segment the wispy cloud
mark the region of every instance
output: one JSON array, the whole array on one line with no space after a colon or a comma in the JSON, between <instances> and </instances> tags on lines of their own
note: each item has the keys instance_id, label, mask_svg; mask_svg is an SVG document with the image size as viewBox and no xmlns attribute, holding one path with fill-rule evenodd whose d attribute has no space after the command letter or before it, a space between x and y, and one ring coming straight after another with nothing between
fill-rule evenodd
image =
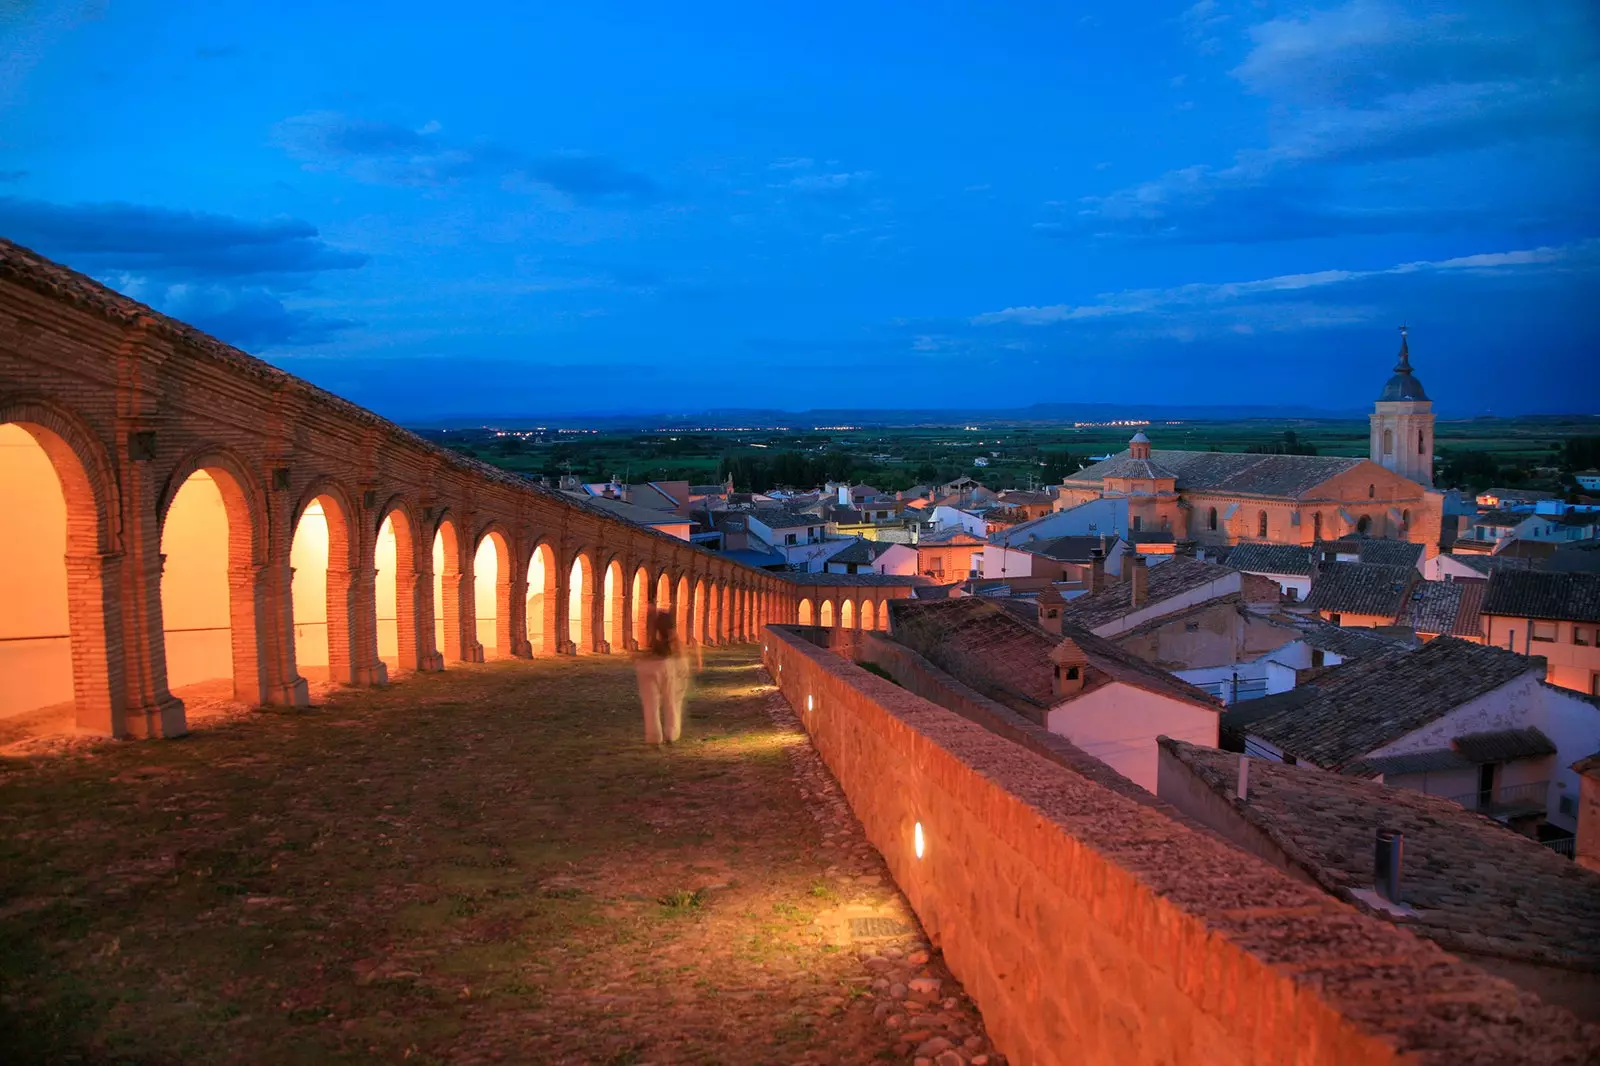
<instances>
[{"instance_id":1,"label":"wispy cloud","mask_svg":"<svg viewBox=\"0 0 1600 1066\"><path fill-rule=\"evenodd\" d=\"M1600 243L1591 241L1576 245L1488 253L1433 261L1415 261L1375 270L1333 269L1228 283L1194 283L1162 289L1137 289L1102 295L1091 303L1012 307L975 316L970 322L980 326L1003 325L1041 326L1117 317L1161 314L1177 310L1228 305L1280 294L1317 290L1385 276L1456 271L1480 273L1554 265L1567 261L1590 260Z\"/></svg>"},{"instance_id":2,"label":"wispy cloud","mask_svg":"<svg viewBox=\"0 0 1600 1066\"><path fill-rule=\"evenodd\" d=\"M446 136L440 123L432 120L415 128L395 123L354 118L335 112L322 111L296 116L277 124L275 138L280 147L311 169L338 170L367 183L421 187L445 187L476 178L496 179L509 188L539 187L561 194L577 204L588 206L634 206L652 203L660 197L660 188L652 179L606 157L571 149L531 155L488 141L458 141Z\"/></svg>"},{"instance_id":3,"label":"wispy cloud","mask_svg":"<svg viewBox=\"0 0 1600 1066\"><path fill-rule=\"evenodd\" d=\"M1239 151L1228 165L1196 164L1084 201L1077 217L1052 223L1045 232L1203 241L1285 239L1350 232L1412 232L1454 228L1520 212L1500 204L1451 202L1446 188L1410 205L1367 210L1337 174L1354 166L1477 151L1538 138L1573 138L1594 148L1600 124L1600 23L1585 0L1554 0L1539 18L1514 5L1476 4L1455 12L1418 15L1382 0L1352 0L1336 7L1274 18L1247 28L1248 52L1231 73L1243 89L1266 100L1274 110L1269 144ZM1218 17L1216 4L1203 0L1183 20L1190 28ZM1541 204L1539 212L1594 214L1581 203Z\"/></svg>"}]
</instances>

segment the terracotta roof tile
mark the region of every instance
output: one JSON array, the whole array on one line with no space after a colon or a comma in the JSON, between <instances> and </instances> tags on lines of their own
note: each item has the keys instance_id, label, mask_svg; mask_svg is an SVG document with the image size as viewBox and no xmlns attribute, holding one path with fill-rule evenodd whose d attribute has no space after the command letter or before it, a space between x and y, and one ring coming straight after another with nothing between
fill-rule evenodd
<instances>
[{"instance_id":1,"label":"terracotta roof tile","mask_svg":"<svg viewBox=\"0 0 1600 1066\"><path fill-rule=\"evenodd\" d=\"M1483 613L1491 615L1583 622L1600 622L1600 573L1498 570L1491 575L1483 606Z\"/></svg>"},{"instance_id":2,"label":"terracotta roof tile","mask_svg":"<svg viewBox=\"0 0 1600 1066\"><path fill-rule=\"evenodd\" d=\"M1310 575L1312 568L1312 550L1309 546L1263 543L1242 543L1232 548L1225 560L1225 565L1240 570L1261 574Z\"/></svg>"},{"instance_id":3,"label":"terracotta roof tile","mask_svg":"<svg viewBox=\"0 0 1600 1066\"><path fill-rule=\"evenodd\" d=\"M1407 600L1396 618L1397 624L1411 627L1420 633L1447 634L1463 637L1482 637L1481 610L1488 583L1474 581L1418 581L1412 585Z\"/></svg>"},{"instance_id":4,"label":"terracotta roof tile","mask_svg":"<svg viewBox=\"0 0 1600 1066\"><path fill-rule=\"evenodd\" d=\"M1400 613L1411 585L1421 578L1414 567L1352 562L1334 562L1321 565L1304 604L1312 610L1377 616L1392 619Z\"/></svg>"},{"instance_id":5,"label":"terracotta roof tile","mask_svg":"<svg viewBox=\"0 0 1600 1066\"><path fill-rule=\"evenodd\" d=\"M1189 558L1176 558L1149 567L1146 588L1146 599L1141 609L1164 601L1236 572L1228 567ZM1066 623L1092 629L1124 616L1133 610L1130 585L1124 574L1124 580L1091 594L1075 598L1065 606L1062 617Z\"/></svg>"},{"instance_id":6,"label":"terracotta roof tile","mask_svg":"<svg viewBox=\"0 0 1600 1066\"><path fill-rule=\"evenodd\" d=\"M1359 458L1155 450L1151 454L1153 461L1177 479L1177 490L1184 492L1223 491L1238 495L1277 497L1293 497L1301 495L1332 478L1368 461ZM1124 451L1109 459L1093 465L1069 477L1064 484L1100 487L1108 472L1118 470L1131 453Z\"/></svg>"}]
</instances>

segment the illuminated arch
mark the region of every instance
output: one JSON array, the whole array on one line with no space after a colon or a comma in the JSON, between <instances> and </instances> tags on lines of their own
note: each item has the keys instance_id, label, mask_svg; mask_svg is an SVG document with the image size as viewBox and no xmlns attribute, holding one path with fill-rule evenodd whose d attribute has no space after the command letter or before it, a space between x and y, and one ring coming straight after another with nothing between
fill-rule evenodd
<instances>
[{"instance_id":1,"label":"illuminated arch","mask_svg":"<svg viewBox=\"0 0 1600 1066\"><path fill-rule=\"evenodd\" d=\"M860 616L860 628L864 630L872 630L876 628L876 612L873 600L869 597L864 597L861 603Z\"/></svg>"},{"instance_id":2,"label":"illuminated arch","mask_svg":"<svg viewBox=\"0 0 1600 1066\"><path fill-rule=\"evenodd\" d=\"M558 597L556 591L557 568L555 551L548 541L542 541L533 548L527 564L527 589L525 607L526 635L535 656L554 655L556 647Z\"/></svg>"},{"instance_id":3,"label":"illuminated arch","mask_svg":"<svg viewBox=\"0 0 1600 1066\"><path fill-rule=\"evenodd\" d=\"M847 597L842 600L839 616L841 629L855 629L855 609L854 602Z\"/></svg>"},{"instance_id":4,"label":"illuminated arch","mask_svg":"<svg viewBox=\"0 0 1600 1066\"><path fill-rule=\"evenodd\" d=\"M161 553L164 559L161 581L162 631L168 690L216 679L230 680L234 699L253 706L267 701L258 624L256 575L265 551L264 505L245 464L225 450L210 449L194 454L178 465L163 492L159 509Z\"/></svg>"},{"instance_id":5,"label":"illuminated arch","mask_svg":"<svg viewBox=\"0 0 1600 1066\"><path fill-rule=\"evenodd\" d=\"M709 644L711 639L708 624L708 599L706 582L702 579L696 581L694 591L694 601L693 622L694 638L697 643L704 644Z\"/></svg>"},{"instance_id":6,"label":"illuminated arch","mask_svg":"<svg viewBox=\"0 0 1600 1066\"><path fill-rule=\"evenodd\" d=\"M650 601L649 597L651 585L648 569L641 565L635 571L632 590L632 623L633 643L635 648L643 648L647 642L647 632L646 628L650 610Z\"/></svg>"},{"instance_id":7,"label":"illuminated arch","mask_svg":"<svg viewBox=\"0 0 1600 1066\"><path fill-rule=\"evenodd\" d=\"M593 607L595 600L595 572L593 563L587 551L577 551L567 572L566 603L567 638L575 654L589 654L595 652L593 623L594 619Z\"/></svg>"},{"instance_id":8,"label":"illuminated arch","mask_svg":"<svg viewBox=\"0 0 1600 1066\"><path fill-rule=\"evenodd\" d=\"M454 519L446 513L437 522L432 539L432 564L433 570L435 644L447 661L469 661L473 658L462 630L462 591L461 542Z\"/></svg>"},{"instance_id":9,"label":"illuminated arch","mask_svg":"<svg viewBox=\"0 0 1600 1066\"><path fill-rule=\"evenodd\" d=\"M290 561L293 570L291 600L295 670L303 677L325 679L340 683L353 683L353 625L352 578L354 546L350 518L354 511L345 492L333 479L320 479L303 494L293 516Z\"/></svg>"},{"instance_id":10,"label":"illuminated arch","mask_svg":"<svg viewBox=\"0 0 1600 1066\"><path fill-rule=\"evenodd\" d=\"M396 496L381 509L378 529L374 544L374 583L376 630L379 657L392 672L418 670L432 647L428 628L419 625L418 524L408 504Z\"/></svg>"},{"instance_id":11,"label":"illuminated arch","mask_svg":"<svg viewBox=\"0 0 1600 1066\"><path fill-rule=\"evenodd\" d=\"M814 610L812 602L809 598L802 598L798 607L798 624L802 626L810 626L814 624Z\"/></svg>"},{"instance_id":12,"label":"illuminated arch","mask_svg":"<svg viewBox=\"0 0 1600 1066\"><path fill-rule=\"evenodd\" d=\"M625 632L626 611L625 606L623 568L620 559L614 558L605 566L602 584L602 623L603 637L612 653L620 653L626 649Z\"/></svg>"},{"instance_id":13,"label":"illuminated arch","mask_svg":"<svg viewBox=\"0 0 1600 1066\"><path fill-rule=\"evenodd\" d=\"M835 617L834 604L830 598L821 602L819 625L829 629L835 625Z\"/></svg>"},{"instance_id":14,"label":"illuminated arch","mask_svg":"<svg viewBox=\"0 0 1600 1066\"><path fill-rule=\"evenodd\" d=\"M513 575L510 564L512 557L509 537L499 524L492 524L480 533L475 546L472 574L476 642L483 648L485 658L511 656L514 642L511 630L511 588Z\"/></svg>"}]
</instances>

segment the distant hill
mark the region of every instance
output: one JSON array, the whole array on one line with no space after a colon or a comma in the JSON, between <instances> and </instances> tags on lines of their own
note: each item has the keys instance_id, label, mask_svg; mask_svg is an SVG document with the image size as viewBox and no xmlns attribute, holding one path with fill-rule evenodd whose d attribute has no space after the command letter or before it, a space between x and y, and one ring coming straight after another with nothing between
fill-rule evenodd
<instances>
[{"instance_id":1,"label":"distant hill","mask_svg":"<svg viewBox=\"0 0 1600 1066\"><path fill-rule=\"evenodd\" d=\"M1121 420L1170 420L1233 421L1249 419L1364 419L1368 410L1334 410L1303 406L1242 405L1149 406L1109 403L1044 403L1015 408L867 409L830 408L792 411L773 409L714 409L697 412L626 413L549 416L507 413L471 419L457 418L432 422L410 421L415 428L446 429L496 425L633 429L675 428L802 427L824 426L1013 425L1026 423L1105 422Z\"/></svg>"}]
</instances>

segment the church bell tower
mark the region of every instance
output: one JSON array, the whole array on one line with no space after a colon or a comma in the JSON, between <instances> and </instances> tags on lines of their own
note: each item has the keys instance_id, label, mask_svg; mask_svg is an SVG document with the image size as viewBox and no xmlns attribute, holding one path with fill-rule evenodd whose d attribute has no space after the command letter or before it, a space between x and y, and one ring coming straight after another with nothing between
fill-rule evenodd
<instances>
[{"instance_id":1,"label":"church bell tower","mask_svg":"<svg viewBox=\"0 0 1600 1066\"><path fill-rule=\"evenodd\" d=\"M1372 461L1427 488L1433 488L1434 416L1431 403L1409 362L1408 328L1402 325L1399 358L1392 375L1375 404L1370 420L1370 457Z\"/></svg>"}]
</instances>

